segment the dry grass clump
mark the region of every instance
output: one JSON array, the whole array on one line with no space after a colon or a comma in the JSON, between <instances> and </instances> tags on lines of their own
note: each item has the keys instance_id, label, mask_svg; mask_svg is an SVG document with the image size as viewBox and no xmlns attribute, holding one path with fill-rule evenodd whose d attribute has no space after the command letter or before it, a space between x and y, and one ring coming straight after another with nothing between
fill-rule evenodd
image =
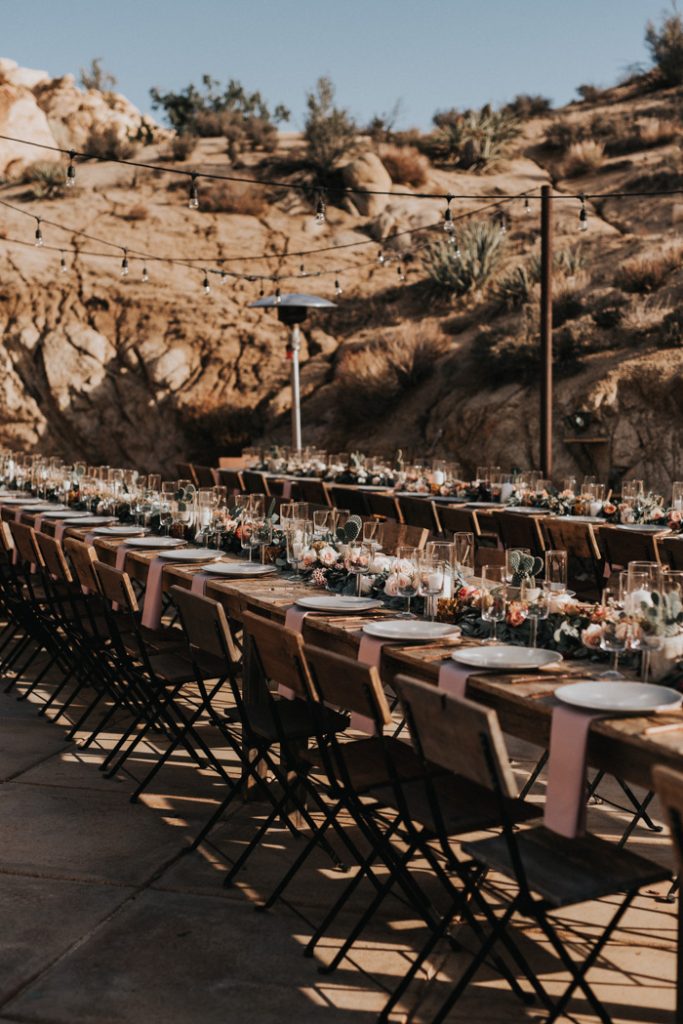
<instances>
[{"instance_id":1,"label":"dry grass clump","mask_svg":"<svg viewBox=\"0 0 683 1024\"><path fill-rule=\"evenodd\" d=\"M623 310L620 322L621 326L627 334L645 335L661 326L664 320L674 309L670 306L660 302L645 299L645 301L634 300Z\"/></svg>"},{"instance_id":2,"label":"dry grass clump","mask_svg":"<svg viewBox=\"0 0 683 1024\"><path fill-rule=\"evenodd\" d=\"M146 206L142 203L138 203L129 208L122 216L124 220L133 222L146 220L148 218L149 212Z\"/></svg>"},{"instance_id":3,"label":"dry grass clump","mask_svg":"<svg viewBox=\"0 0 683 1024\"><path fill-rule=\"evenodd\" d=\"M446 349L447 341L441 333L436 335L407 326L399 332L366 344L341 348L335 376L336 397L335 404L343 421L355 424L372 416L378 418L393 408L402 397L413 390L433 373L437 359Z\"/></svg>"},{"instance_id":4,"label":"dry grass clump","mask_svg":"<svg viewBox=\"0 0 683 1024\"><path fill-rule=\"evenodd\" d=\"M66 169L62 163L54 161L36 161L27 166L22 172L21 181L32 185L31 191L34 197L40 199L50 199L62 196L66 190Z\"/></svg>"},{"instance_id":5,"label":"dry grass clump","mask_svg":"<svg viewBox=\"0 0 683 1024\"><path fill-rule=\"evenodd\" d=\"M469 223L457 233L457 245L450 244L446 241L433 241L427 247L423 256L424 266L433 285L439 289L460 296L483 289L498 269L504 252L506 236L501 232L500 225L492 221L480 220Z\"/></svg>"},{"instance_id":6,"label":"dry grass clump","mask_svg":"<svg viewBox=\"0 0 683 1024\"><path fill-rule=\"evenodd\" d=\"M588 283L588 275L579 273L556 284L554 289L552 307L552 319L553 327L561 326L568 321L577 319L585 312L584 291Z\"/></svg>"},{"instance_id":7,"label":"dry grass clump","mask_svg":"<svg viewBox=\"0 0 683 1024\"><path fill-rule=\"evenodd\" d=\"M202 189L199 198L200 210L207 212L219 212L255 216L261 216L266 210L266 198L263 189L226 182L215 181Z\"/></svg>"},{"instance_id":8,"label":"dry grass clump","mask_svg":"<svg viewBox=\"0 0 683 1024\"><path fill-rule=\"evenodd\" d=\"M679 245L670 245L657 253L649 253L636 256L624 262L616 273L614 280L615 286L628 293L647 294L657 290L663 285L671 273L679 267L683 246Z\"/></svg>"},{"instance_id":9,"label":"dry grass clump","mask_svg":"<svg viewBox=\"0 0 683 1024\"><path fill-rule=\"evenodd\" d=\"M394 183L400 184L417 188L424 186L427 182L430 168L429 160L413 146L401 146L390 144L382 145L379 152L380 158Z\"/></svg>"},{"instance_id":10,"label":"dry grass clump","mask_svg":"<svg viewBox=\"0 0 683 1024\"><path fill-rule=\"evenodd\" d=\"M122 137L113 126L99 127L93 126L90 131L84 148L89 155L102 159L120 160L131 159L137 151L137 144L126 137Z\"/></svg>"},{"instance_id":11,"label":"dry grass clump","mask_svg":"<svg viewBox=\"0 0 683 1024\"><path fill-rule=\"evenodd\" d=\"M197 145L198 139L195 134L187 132L178 133L171 139L169 149L169 155L172 160L181 162L190 159Z\"/></svg>"},{"instance_id":12,"label":"dry grass clump","mask_svg":"<svg viewBox=\"0 0 683 1024\"><path fill-rule=\"evenodd\" d=\"M605 161L605 150L603 144L592 140L572 143L569 147L562 168L563 176L570 178L579 176L599 169Z\"/></svg>"}]
</instances>

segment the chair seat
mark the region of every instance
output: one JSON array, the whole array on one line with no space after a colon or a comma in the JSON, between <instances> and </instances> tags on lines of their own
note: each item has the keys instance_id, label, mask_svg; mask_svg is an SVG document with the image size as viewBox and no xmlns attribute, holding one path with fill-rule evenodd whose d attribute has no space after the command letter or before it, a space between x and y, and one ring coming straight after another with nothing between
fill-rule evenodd
<instances>
[{"instance_id":1,"label":"chair seat","mask_svg":"<svg viewBox=\"0 0 683 1024\"><path fill-rule=\"evenodd\" d=\"M275 700L279 722L279 733L270 703L248 706L248 723L252 731L270 742L277 742L280 734L293 741L311 738L317 734L320 728L324 733L343 732L349 725L349 716L325 707L314 716L310 707L306 702L297 699L289 700L283 698Z\"/></svg>"},{"instance_id":2,"label":"chair seat","mask_svg":"<svg viewBox=\"0 0 683 1024\"><path fill-rule=\"evenodd\" d=\"M597 899L611 894L633 890L671 878L671 872L656 863L592 835L574 838L566 838L541 826L521 832L515 837L530 889L539 894L550 907L560 907ZM476 860L510 877L515 877L505 836L464 843L462 849Z\"/></svg>"},{"instance_id":3,"label":"chair seat","mask_svg":"<svg viewBox=\"0 0 683 1024\"><path fill-rule=\"evenodd\" d=\"M181 648L157 654L150 653L149 661L156 676L162 681L173 684L196 681L195 671L185 647L185 652ZM208 680L218 678L225 675L227 667L224 661L209 654L200 654L197 660L203 679Z\"/></svg>"},{"instance_id":4,"label":"chair seat","mask_svg":"<svg viewBox=\"0 0 683 1024\"><path fill-rule=\"evenodd\" d=\"M371 793L374 798L382 787L391 788L387 762L387 754L391 759L396 775L402 780L423 778L423 764L409 745L394 737L372 737L362 740L352 741L342 747L346 766L353 789L359 794ZM312 763L319 767L323 766L318 750L312 750L306 753ZM391 798L387 795L389 803L393 801L393 789Z\"/></svg>"},{"instance_id":5,"label":"chair seat","mask_svg":"<svg viewBox=\"0 0 683 1024\"><path fill-rule=\"evenodd\" d=\"M499 801L491 791L477 785L462 777L448 773L434 776L431 783L440 811L446 833L453 836L489 828L499 825L501 816ZM440 831L436 826L428 793L422 779L400 784L405 809L411 820L433 835L437 835ZM519 800L508 800L506 809L511 821L519 823L531 820L540 816L541 810L538 806ZM394 787L387 786L372 790L372 795L382 803L400 810Z\"/></svg>"}]
</instances>

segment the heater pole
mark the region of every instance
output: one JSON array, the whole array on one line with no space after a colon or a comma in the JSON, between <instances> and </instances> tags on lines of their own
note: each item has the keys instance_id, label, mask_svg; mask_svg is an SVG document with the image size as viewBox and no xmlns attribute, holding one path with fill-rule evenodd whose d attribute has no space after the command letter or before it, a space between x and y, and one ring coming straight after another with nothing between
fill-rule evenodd
<instances>
[{"instance_id":1,"label":"heater pole","mask_svg":"<svg viewBox=\"0 0 683 1024\"><path fill-rule=\"evenodd\" d=\"M553 253L552 218L552 186L544 185L541 191L541 278L540 311L541 374L540 417L540 463L544 478L551 479L553 470L553 346L552 323L552 275Z\"/></svg>"},{"instance_id":2,"label":"heater pole","mask_svg":"<svg viewBox=\"0 0 683 1024\"><path fill-rule=\"evenodd\" d=\"M291 417L291 447L296 451L300 451L302 446L300 395L299 353L301 342L299 325L295 323L291 326L288 356L291 361L291 369L290 374L292 398Z\"/></svg>"}]
</instances>

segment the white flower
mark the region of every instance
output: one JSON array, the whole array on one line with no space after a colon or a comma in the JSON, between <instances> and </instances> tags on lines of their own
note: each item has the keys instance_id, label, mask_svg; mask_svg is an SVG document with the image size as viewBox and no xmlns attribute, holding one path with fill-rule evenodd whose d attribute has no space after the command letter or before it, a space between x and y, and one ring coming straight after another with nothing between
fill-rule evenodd
<instances>
[{"instance_id":1,"label":"white flower","mask_svg":"<svg viewBox=\"0 0 683 1024\"><path fill-rule=\"evenodd\" d=\"M598 623L592 623L585 628L581 634L581 639L584 646L593 649L599 648L603 632L602 625Z\"/></svg>"},{"instance_id":2,"label":"white flower","mask_svg":"<svg viewBox=\"0 0 683 1024\"><path fill-rule=\"evenodd\" d=\"M571 637L575 639L579 637L578 629L570 624L568 621L564 620L557 629L554 634L554 641L557 643L561 643L564 635Z\"/></svg>"},{"instance_id":3,"label":"white flower","mask_svg":"<svg viewBox=\"0 0 683 1024\"><path fill-rule=\"evenodd\" d=\"M387 578L385 582L384 591L389 597L394 597L398 596L398 574L392 573Z\"/></svg>"},{"instance_id":4,"label":"white flower","mask_svg":"<svg viewBox=\"0 0 683 1024\"><path fill-rule=\"evenodd\" d=\"M393 569L393 571L404 574L413 575L415 571L415 568L412 562L408 559L396 559Z\"/></svg>"},{"instance_id":5,"label":"white flower","mask_svg":"<svg viewBox=\"0 0 683 1024\"><path fill-rule=\"evenodd\" d=\"M362 595L366 595L371 593L372 589L372 580L367 576L361 576L360 590Z\"/></svg>"},{"instance_id":6,"label":"white flower","mask_svg":"<svg viewBox=\"0 0 683 1024\"><path fill-rule=\"evenodd\" d=\"M337 561L338 555L335 549L331 545L326 545L320 549L318 553L318 558L322 565L326 567L332 567Z\"/></svg>"},{"instance_id":7,"label":"white flower","mask_svg":"<svg viewBox=\"0 0 683 1024\"><path fill-rule=\"evenodd\" d=\"M380 554L376 554L373 559L370 565L370 572L373 574L380 574L389 570L392 566L393 560L390 556Z\"/></svg>"},{"instance_id":8,"label":"white flower","mask_svg":"<svg viewBox=\"0 0 683 1024\"><path fill-rule=\"evenodd\" d=\"M299 560L307 567L314 565L317 560L317 555L316 551L312 548L307 548L301 555Z\"/></svg>"}]
</instances>

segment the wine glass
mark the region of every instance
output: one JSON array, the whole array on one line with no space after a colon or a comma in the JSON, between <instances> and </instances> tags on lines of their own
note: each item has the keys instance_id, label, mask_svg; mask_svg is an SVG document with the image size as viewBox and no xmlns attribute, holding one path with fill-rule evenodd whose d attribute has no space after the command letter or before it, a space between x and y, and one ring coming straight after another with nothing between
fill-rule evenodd
<instances>
[{"instance_id":1,"label":"wine glass","mask_svg":"<svg viewBox=\"0 0 683 1024\"><path fill-rule=\"evenodd\" d=\"M455 548L455 565L459 574L465 579L474 576L475 570L475 542L474 533L464 531L454 533L453 541Z\"/></svg>"},{"instance_id":2,"label":"wine glass","mask_svg":"<svg viewBox=\"0 0 683 1024\"><path fill-rule=\"evenodd\" d=\"M545 580L550 589L557 593L563 593L567 588L567 573L568 565L567 552L564 550L556 550L548 549L545 553Z\"/></svg>"},{"instance_id":3,"label":"wine glass","mask_svg":"<svg viewBox=\"0 0 683 1024\"><path fill-rule=\"evenodd\" d=\"M363 523L363 531L362 533L363 541L369 544L374 552L380 548L382 540L383 530L382 524L376 520L370 520Z\"/></svg>"},{"instance_id":4,"label":"wine glass","mask_svg":"<svg viewBox=\"0 0 683 1024\"><path fill-rule=\"evenodd\" d=\"M413 618L410 608L412 598L418 593L417 562L420 555L419 549L413 546L398 546L394 570L397 574L397 588L399 596L405 598L407 602L405 611L401 617Z\"/></svg>"},{"instance_id":5,"label":"wine glass","mask_svg":"<svg viewBox=\"0 0 683 1024\"><path fill-rule=\"evenodd\" d=\"M147 485L150 490L159 491L161 486L161 474L149 474L148 476ZM108 470L109 467L101 467Z\"/></svg>"},{"instance_id":6,"label":"wine glass","mask_svg":"<svg viewBox=\"0 0 683 1024\"><path fill-rule=\"evenodd\" d=\"M273 544L273 524L271 518L265 517L257 521L254 530L254 537L257 544L260 549L260 558L261 564L265 564L266 556L266 549Z\"/></svg>"},{"instance_id":7,"label":"wine glass","mask_svg":"<svg viewBox=\"0 0 683 1024\"><path fill-rule=\"evenodd\" d=\"M632 626L629 618L625 611L622 598L622 588L620 584L616 588L612 586L605 587L602 596L603 619L600 646L602 650L610 654L610 670L601 674L601 678L616 679L624 678L618 667L619 655L628 648Z\"/></svg>"},{"instance_id":8,"label":"wine glass","mask_svg":"<svg viewBox=\"0 0 683 1024\"><path fill-rule=\"evenodd\" d=\"M447 563L432 555L424 554L417 562L419 593L425 597L425 617L434 622L435 614L435 600L443 591L448 568Z\"/></svg>"},{"instance_id":9,"label":"wine glass","mask_svg":"<svg viewBox=\"0 0 683 1024\"><path fill-rule=\"evenodd\" d=\"M507 590L504 567L499 565L484 565L481 570L482 586L481 615L483 620L491 623L491 636L488 642L495 644L497 640L497 623L504 621L507 603Z\"/></svg>"},{"instance_id":10,"label":"wine glass","mask_svg":"<svg viewBox=\"0 0 683 1024\"><path fill-rule=\"evenodd\" d=\"M373 557L373 548L372 543L363 541L359 543L355 542L347 545L344 557L344 564L347 571L356 576L356 595L361 597L361 577L368 574L370 565Z\"/></svg>"},{"instance_id":11,"label":"wine glass","mask_svg":"<svg viewBox=\"0 0 683 1024\"><path fill-rule=\"evenodd\" d=\"M255 539L254 534L258 520L253 518L247 513L242 519L240 527L240 543L242 551L248 551L250 564L252 560L253 551L258 545L258 541Z\"/></svg>"},{"instance_id":12,"label":"wine glass","mask_svg":"<svg viewBox=\"0 0 683 1024\"><path fill-rule=\"evenodd\" d=\"M159 521L163 531L164 536L170 536L170 529L173 522L173 507L176 503L170 500L165 500L161 499L159 507Z\"/></svg>"},{"instance_id":13,"label":"wine glass","mask_svg":"<svg viewBox=\"0 0 683 1024\"><path fill-rule=\"evenodd\" d=\"M333 535L336 522L336 512L332 509L327 510L314 510L313 514L314 534L316 539L325 540Z\"/></svg>"},{"instance_id":14,"label":"wine glass","mask_svg":"<svg viewBox=\"0 0 683 1024\"><path fill-rule=\"evenodd\" d=\"M303 579L300 569L300 564L306 551L309 547L312 539L312 521L293 518L288 520L285 529L285 533L287 549L287 560L294 570L293 580L299 580Z\"/></svg>"},{"instance_id":15,"label":"wine glass","mask_svg":"<svg viewBox=\"0 0 683 1024\"><path fill-rule=\"evenodd\" d=\"M538 621L548 617L550 604L550 588L546 586L539 586L535 579L525 579L522 583L520 591L520 600L523 612L530 623L530 636L529 645L532 649L537 647Z\"/></svg>"}]
</instances>

